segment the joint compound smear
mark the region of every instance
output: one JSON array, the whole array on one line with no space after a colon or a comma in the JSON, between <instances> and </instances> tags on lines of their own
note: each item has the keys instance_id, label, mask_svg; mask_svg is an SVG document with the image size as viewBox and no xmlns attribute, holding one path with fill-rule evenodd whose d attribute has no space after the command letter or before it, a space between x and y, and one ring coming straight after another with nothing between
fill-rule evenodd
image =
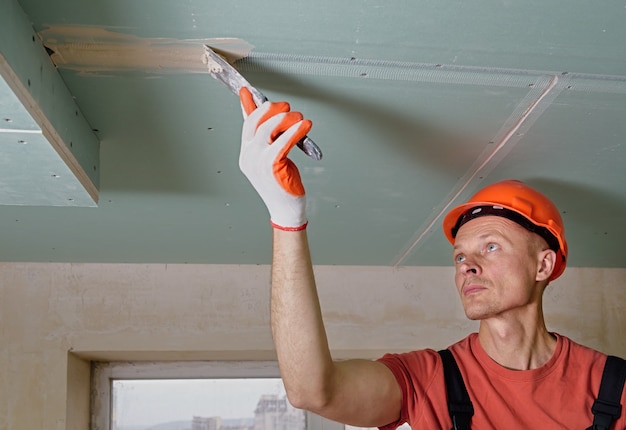
<instances>
[{"instance_id":1,"label":"joint compound smear","mask_svg":"<svg viewBox=\"0 0 626 430\"><path fill-rule=\"evenodd\" d=\"M190 73L207 73L207 60L204 49L205 44L210 46L230 63L247 56L254 46L239 38L186 39L160 38L143 38L133 35L110 31L102 27L86 26L52 26L38 33L50 53L51 59L59 69L67 69L89 74L104 72L141 72L153 74Z\"/></svg>"},{"instance_id":2,"label":"joint compound smear","mask_svg":"<svg viewBox=\"0 0 626 430\"><path fill-rule=\"evenodd\" d=\"M223 70L222 66L212 58L205 52L205 53L202 58L203 64L207 65L208 71L211 73L221 73Z\"/></svg>"}]
</instances>

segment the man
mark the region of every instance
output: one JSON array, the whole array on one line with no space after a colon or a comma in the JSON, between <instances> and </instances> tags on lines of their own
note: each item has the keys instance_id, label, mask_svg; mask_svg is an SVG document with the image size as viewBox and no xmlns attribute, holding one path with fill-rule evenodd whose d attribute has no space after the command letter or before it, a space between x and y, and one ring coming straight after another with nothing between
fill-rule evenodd
<instances>
[{"instance_id":1,"label":"man","mask_svg":"<svg viewBox=\"0 0 626 430\"><path fill-rule=\"evenodd\" d=\"M481 190L467 203L451 211L444 220L445 234L454 246L455 281L467 318L480 320L479 332L449 347L459 366L474 408L471 424L474 429L581 429L590 426L593 420L591 409L599 387L606 356L547 330L543 319L542 296L547 284L562 273L566 265L567 246L559 212L546 197L519 181L503 181ZM306 232L305 193L297 168L287 157L289 150L309 132L312 124L299 113L291 112L288 103L265 103L257 108L249 92L244 88L240 95L245 118L239 165L267 206L273 228L273 252L271 306L271 325L281 373L290 402L296 407L308 410L333 420L357 426L393 429L407 421L414 429L449 429L453 425L448 410L442 363L436 351L426 350L384 356L378 361L361 360L333 361L329 349L318 300ZM624 414L613 428L626 429Z\"/></svg>"}]
</instances>

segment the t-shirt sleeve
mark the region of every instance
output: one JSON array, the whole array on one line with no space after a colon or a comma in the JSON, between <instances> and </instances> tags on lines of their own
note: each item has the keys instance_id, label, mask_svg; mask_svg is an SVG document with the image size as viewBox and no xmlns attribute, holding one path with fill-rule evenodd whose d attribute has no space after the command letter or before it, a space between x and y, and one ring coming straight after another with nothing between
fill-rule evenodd
<instances>
[{"instance_id":1,"label":"t-shirt sleeve","mask_svg":"<svg viewBox=\"0 0 626 430\"><path fill-rule=\"evenodd\" d=\"M400 354L387 354L377 360L384 364L391 370L402 390L402 401L401 414L398 421L388 424L379 428L382 430L393 430L406 422L416 422L420 419L424 405L424 401L429 390L438 373L442 374L441 363L437 352L430 349L427 349Z\"/></svg>"}]
</instances>

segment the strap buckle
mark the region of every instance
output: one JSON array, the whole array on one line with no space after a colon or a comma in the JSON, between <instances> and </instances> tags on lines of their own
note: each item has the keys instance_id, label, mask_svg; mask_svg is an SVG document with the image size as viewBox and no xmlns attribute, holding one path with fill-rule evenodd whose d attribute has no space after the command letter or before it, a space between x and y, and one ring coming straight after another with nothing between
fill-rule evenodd
<instances>
[{"instance_id":1,"label":"strap buckle","mask_svg":"<svg viewBox=\"0 0 626 430\"><path fill-rule=\"evenodd\" d=\"M596 398L591 409L594 416L594 421L592 426L588 430L608 430L612 424L621 414L622 406L618 403L604 401Z\"/></svg>"},{"instance_id":2,"label":"strap buckle","mask_svg":"<svg viewBox=\"0 0 626 430\"><path fill-rule=\"evenodd\" d=\"M450 415L452 419L453 425L452 430L470 430L470 424L472 417L474 413L473 405L470 403L463 403L453 402L455 403L450 403L449 408Z\"/></svg>"}]
</instances>

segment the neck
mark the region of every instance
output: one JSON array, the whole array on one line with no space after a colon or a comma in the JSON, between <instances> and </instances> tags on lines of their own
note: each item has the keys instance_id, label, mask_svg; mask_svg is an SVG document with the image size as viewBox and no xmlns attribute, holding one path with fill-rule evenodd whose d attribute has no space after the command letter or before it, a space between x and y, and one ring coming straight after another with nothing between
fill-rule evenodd
<instances>
[{"instance_id":1,"label":"neck","mask_svg":"<svg viewBox=\"0 0 626 430\"><path fill-rule=\"evenodd\" d=\"M546 363L553 355L556 345L556 337L548 332L541 312L529 323L528 318L494 317L480 321L479 340L486 353L495 361L504 367L514 370L528 370L540 367Z\"/></svg>"}]
</instances>

